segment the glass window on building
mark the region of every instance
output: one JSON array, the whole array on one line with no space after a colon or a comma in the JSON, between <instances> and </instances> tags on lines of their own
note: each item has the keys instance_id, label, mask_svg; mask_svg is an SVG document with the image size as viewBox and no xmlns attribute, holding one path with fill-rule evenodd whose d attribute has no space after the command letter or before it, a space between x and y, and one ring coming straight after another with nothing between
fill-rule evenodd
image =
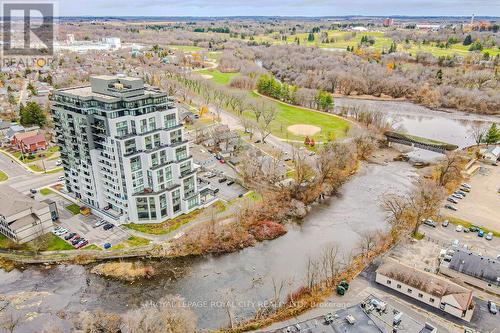
<instances>
[{"instance_id":1,"label":"glass window on building","mask_svg":"<svg viewBox=\"0 0 500 333\"><path fill-rule=\"evenodd\" d=\"M149 125L149 131L152 131L156 129L156 121L155 117L152 117L148 119Z\"/></svg>"},{"instance_id":2,"label":"glass window on building","mask_svg":"<svg viewBox=\"0 0 500 333\"><path fill-rule=\"evenodd\" d=\"M174 143L181 142L182 140L182 130L178 129L180 130L172 131L170 134L170 139L172 144Z\"/></svg>"},{"instance_id":3,"label":"glass window on building","mask_svg":"<svg viewBox=\"0 0 500 333\"><path fill-rule=\"evenodd\" d=\"M158 133L156 134L154 134L153 137L154 147L159 147L161 144L160 138L160 134Z\"/></svg>"},{"instance_id":4,"label":"glass window on building","mask_svg":"<svg viewBox=\"0 0 500 333\"><path fill-rule=\"evenodd\" d=\"M137 156L130 159L130 164L131 170L132 172L139 171L141 168L141 162L140 157Z\"/></svg>"},{"instance_id":5,"label":"glass window on building","mask_svg":"<svg viewBox=\"0 0 500 333\"><path fill-rule=\"evenodd\" d=\"M152 140L151 136L146 136L145 139L145 146L147 150L152 149L153 147Z\"/></svg>"},{"instance_id":6,"label":"glass window on building","mask_svg":"<svg viewBox=\"0 0 500 333\"><path fill-rule=\"evenodd\" d=\"M156 219L156 208L155 199L152 197L150 197L149 200L149 205L150 215L151 219Z\"/></svg>"},{"instance_id":7,"label":"glass window on building","mask_svg":"<svg viewBox=\"0 0 500 333\"><path fill-rule=\"evenodd\" d=\"M172 179L172 170L171 166L167 166L164 170L165 170L165 177L167 181Z\"/></svg>"},{"instance_id":8,"label":"glass window on building","mask_svg":"<svg viewBox=\"0 0 500 333\"><path fill-rule=\"evenodd\" d=\"M129 133L128 130L128 125L127 121L116 122L116 128L117 136L120 137L127 135Z\"/></svg>"},{"instance_id":9,"label":"glass window on building","mask_svg":"<svg viewBox=\"0 0 500 333\"><path fill-rule=\"evenodd\" d=\"M143 133L147 132L148 131L147 128L147 121L146 119L142 119L140 122L140 132Z\"/></svg>"},{"instance_id":10,"label":"glass window on building","mask_svg":"<svg viewBox=\"0 0 500 333\"><path fill-rule=\"evenodd\" d=\"M184 187L184 194L186 198L190 197L195 194L195 189L194 178L192 177L185 179L183 183Z\"/></svg>"},{"instance_id":11,"label":"glass window on building","mask_svg":"<svg viewBox=\"0 0 500 333\"><path fill-rule=\"evenodd\" d=\"M136 198L136 206L139 220L148 220L149 218L149 214L148 203L147 198Z\"/></svg>"},{"instance_id":12,"label":"glass window on building","mask_svg":"<svg viewBox=\"0 0 500 333\"><path fill-rule=\"evenodd\" d=\"M155 153L151 154L151 158L152 166L154 167L158 165L159 163L158 155L155 151Z\"/></svg>"},{"instance_id":13,"label":"glass window on building","mask_svg":"<svg viewBox=\"0 0 500 333\"><path fill-rule=\"evenodd\" d=\"M164 124L165 128L169 128L173 127L177 125L176 116L173 112L172 114L168 114L164 116Z\"/></svg>"},{"instance_id":14,"label":"glass window on building","mask_svg":"<svg viewBox=\"0 0 500 333\"><path fill-rule=\"evenodd\" d=\"M164 171L165 170L161 169L157 171L157 175L158 183L160 184L164 183L165 180L164 175Z\"/></svg>"},{"instance_id":15,"label":"glass window on building","mask_svg":"<svg viewBox=\"0 0 500 333\"><path fill-rule=\"evenodd\" d=\"M130 140L126 140L124 144L125 146L125 154L131 154L135 152L136 152L136 140L134 139L128 139Z\"/></svg>"},{"instance_id":16,"label":"glass window on building","mask_svg":"<svg viewBox=\"0 0 500 333\"><path fill-rule=\"evenodd\" d=\"M180 170L181 176L182 177L186 175L190 172L191 172L191 161L187 161L189 162L182 163L180 166Z\"/></svg>"},{"instance_id":17,"label":"glass window on building","mask_svg":"<svg viewBox=\"0 0 500 333\"><path fill-rule=\"evenodd\" d=\"M180 190L178 189L172 192L172 196L173 210L174 214L179 212L181 209L181 208Z\"/></svg>"},{"instance_id":18,"label":"glass window on building","mask_svg":"<svg viewBox=\"0 0 500 333\"><path fill-rule=\"evenodd\" d=\"M161 194L159 198L160 198L160 209L161 217L163 218L167 216L168 214L167 205L167 201L166 194Z\"/></svg>"},{"instance_id":19,"label":"glass window on building","mask_svg":"<svg viewBox=\"0 0 500 333\"><path fill-rule=\"evenodd\" d=\"M195 197L188 200L188 209L190 209L197 206L198 204L198 197Z\"/></svg>"},{"instance_id":20,"label":"glass window on building","mask_svg":"<svg viewBox=\"0 0 500 333\"><path fill-rule=\"evenodd\" d=\"M160 156L160 164L165 164L167 161L167 155L166 150L162 150L159 152Z\"/></svg>"},{"instance_id":21,"label":"glass window on building","mask_svg":"<svg viewBox=\"0 0 500 333\"><path fill-rule=\"evenodd\" d=\"M187 150L186 146L182 146L184 147L180 147L175 150L176 158L177 160L181 160L187 158Z\"/></svg>"}]
</instances>

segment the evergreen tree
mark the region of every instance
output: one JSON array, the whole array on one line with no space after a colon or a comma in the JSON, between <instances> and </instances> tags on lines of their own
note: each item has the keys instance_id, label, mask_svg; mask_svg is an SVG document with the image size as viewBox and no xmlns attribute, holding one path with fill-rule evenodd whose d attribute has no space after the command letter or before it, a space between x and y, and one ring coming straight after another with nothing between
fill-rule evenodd
<instances>
[{"instance_id":1,"label":"evergreen tree","mask_svg":"<svg viewBox=\"0 0 500 333\"><path fill-rule=\"evenodd\" d=\"M316 39L315 38L313 33L309 33L307 40L310 42L312 42Z\"/></svg>"},{"instance_id":2,"label":"evergreen tree","mask_svg":"<svg viewBox=\"0 0 500 333\"><path fill-rule=\"evenodd\" d=\"M464 40L463 43L464 46L467 46L472 44L472 37L471 35L467 35Z\"/></svg>"},{"instance_id":3,"label":"evergreen tree","mask_svg":"<svg viewBox=\"0 0 500 333\"><path fill-rule=\"evenodd\" d=\"M439 69L436 74L436 77L439 83L440 84L441 84L443 76L443 73L441 69Z\"/></svg>"},{"instance_id":4,"label":"evergreen tree","mask_svg":"<svg viewBox=\"0 0 500 333\"><path fill-rule=\"evenodd\" d=\"M490 144L496 144L499 140L500 142L500 131L497 127L496 123L493 123L489 129L486 135L485 139L485 143Z\"/></svg>"},{"instance_id":5,"label":"evergreen tree","mask_svg":"<svg viewBox=\"0 0 500 333\"><path fill-rule=\"evenodd\" d=\"M45 114L39 104L35 102L28 102L26 106L21 106L20 111L20 121L23 126L29 126L36 125L42 127L47 123L47 118Z\"/></svg>"}]
</instances>

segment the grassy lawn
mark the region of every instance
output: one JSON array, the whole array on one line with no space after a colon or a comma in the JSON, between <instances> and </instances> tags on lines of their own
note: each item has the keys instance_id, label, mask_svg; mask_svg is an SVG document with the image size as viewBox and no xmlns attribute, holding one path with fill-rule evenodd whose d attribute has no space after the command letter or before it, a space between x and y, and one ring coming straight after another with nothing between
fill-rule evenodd
<instances>
[{"instance_id":1,"label":"grassy lawn","mask_svg":"<svg viewBox=\"0 0 500 333\"><path fill-rule=\"evenodd\" d=\"M69 211L74 215L76 215L80 213L80 206L76 204L72 204L70 205L65 207L65 209Z\"/></svg>"},{"instance_id":2,"label":"grassy lawn","mask_svg":"<svg viewBox=\"0 0 500 333\"><path fill-rule=\"evenodd\" d=\"M29 165L29 167L32 171L37 172L42 172L45 170L43 169L37 165L35 164L32 165Z\"/></svg>"},{"instance_id":3,"label":"grassy lawn","mask_svg":"<svg viewBox=\"0 0 500 333\"><path fill-rule=\"evenodd\" d=\"M304 141L305 136L293 134L286 129L291 125L302 124L312 125L321 128L320 132L312 136L316 142L322 141L324 142L328 140L330 132L331 134L332 132L335 138L344 138L351 124L346 120L323 112L317 112L303 108L290 105L274 100L266 98L271 103L276 107L278 114L276 118L271 124L271 130L273 135L285 139ZM250 112L245 112L245 115L254 119L254 115ZM255 92L251 95L257 98L265 98L258 96Z\"/></svg>"},{"instance_id":4,"label":"grassy lawn","mask_svg":"<svg viewBox=\"0 0 500 333\"><path fill-rule=\"evenodd\" d=\"M302 33L288 36L286 43L291 44L296 43L295 39L298 38L301 45L315 47L338 49L344 50L348 47L357 47L361 43L361 38L365 36L374 38L375 42L372 47L379 51L388 50L392 42L391 38L385 36L383 32L375 32L371 31L363 32L356 32L354 38L347 38L355 32L332 30L328 30L328 37L335 40L330 43L319 43L320 33L315 33L315 40L311 42L307 41L308 33ZM435 43L425 44L420 44L410 41L408 44L404 43L400 43L396 46L398 51L412 54L414 56L418 52L425 52L430 53L435 56L446 56L459 55L463 56L469 53L469 46L465 46L461 43L453 44L448 48L440 48ZM255 37L256 42L268 42L272 44L283 44L286 42L273 38L278 34L271 34L267 35L260 35ZM490 56L495 56L500 53L500 48L484 48L481 53L489 52Z\"/></svg>"},{"instance_id":5,"label":"grassy lawn","mask_svg":"<svg viewBox=\"0 0 500 333\"><path fill-rule=\"evenodd\" d=\"M125 242L129 247L141 246L148 245L150 242L150 240L143 238L134 236L130 236Z\"/></svg>"},{"instance_id":6,"label":"grassy lawn","mask_svg":"<svg viewBox=\"0 0 500 333\"><path fill-rule=\"evenodd\" d=\"M54 193L51 189L47 188L43 188L39 190L40 194L44 195L48 195L52 193Z\"/></svg>"},{"instance_id":7,"label":"grassy lawn","mask_svg":"<svg viewBox=\"0 0 500 333\"><path fill-rule=\"evenodd\" d=\"M71 250L75 249L70 244L66 242L62 239L50 233L42 236L38 238L29 242L22 244L17 244L13 242L9 239L3 235L0 235L0 248L4 249L23 250L32 250L36 248L40 251L48 251Z\"/></svg>"},{"instance_id":8,"label":"grassy lawn","mask_svg":"<svg viewBox=\"0 0 500 333\"><path fill-rule=\"evenodd\" d=\"M89 250L102 250L102 248L94 244L91 244L86 246L82 249Z\"/></svg>"},{"instance_id":9,"label":"grassy lawn","mask_svg":"<svg viewBox=\"0 0 500 333\"><path fill-rule=\"evenodd\" d=\"M7 174L4 172L0 170L0 182L6 181L8 178Z\"/></svg>"},{"instance_id":10,"label":"grassy lawn","mask_svg":"<svg viewBox=\"0 0 500 333\"><path fill-rule=\"evenodd\" d=\"M229 84L232 78L239 75L239 73L223 73L215 69L205 69L197 72L203 75L208 75L212 76L211 80L218 84L225 85Z\"/></svg>"},{"instance_id":11,"label":"grassy lawn","mask_svg":"<svg viewBox=\"0 0 500 333\"><path fill-rule=\"evenodd\" d=\"M176 230L182 226L192 221L202 213L206 209L199 209L186 214L182 215L175 218L160 223L142 224L138 224L132 223L128 224L124 224L124 226L130 229L141 232L147 234L156 235L160 235L167 234ZM223 212L226 208L224 204L220 202L218 202L213 205L217 210L217 212Z\"/></svg>"},{"instance_id":12,"label":"grassy lawn","mask_svg":"<svg viewBox=\"0 0 500 333\"><path fill-rule=\"evenodd\" d=\"M479 227L481 229L487 234L487 233L492 232L495 237L500 237L500 232L481 227L480 225L474 224L468 221L457 218L447 216L443 218L449 220L449 222L455 225L461 225L465 227L465 228L469 228L473 226Z\"/></svg>"},{"instance_id":13,"label":"grassy lawn","mask_svg":"<svg viewBox=\"0 0 500 333\"><path fill-rule=\"evenodd\" d=\"M46 174L51 174L58 173L64 170L64 168L62 167L58 167L60 168L55 168L47 171Z\"/></svg>"},{"instance_id":14,"label":"grassy lawn","mask_svg":"<svg viewBox=\"0 0 500 333\"><path fill-rule=\"evenodd\" d=\"M427 138L425 138L408 134L401 134L413 140L424 144L443 145L447 145L447 143L440 141L435 140Z\"/></svg>"},{"instance_id":15,"label":"grassy lawn","mask_svg":"<svg viewBox=\"0 0 500 333\"><path fill-rule=\"evenodd\" d=\"M34 154L26 154L23 156L21 156L21 152L17 151L11 154L17 158L24 163L28 163L36 161L43 159L50 159L51 156L55 153L59 151L59 147L57 146L53 146L43 151L40 151Z\"/></svg>"},{"instance_id":16,"label":"grassy lawn","mask_svg":"<svg viewBox=\"0 0 500 333\"><path fill-rule=\"evenodd\" d=\"M167 48L188 52L194 52L204 50L204 48L196 46L182 45L168 45Z\"/></svg>"}]
</instances>

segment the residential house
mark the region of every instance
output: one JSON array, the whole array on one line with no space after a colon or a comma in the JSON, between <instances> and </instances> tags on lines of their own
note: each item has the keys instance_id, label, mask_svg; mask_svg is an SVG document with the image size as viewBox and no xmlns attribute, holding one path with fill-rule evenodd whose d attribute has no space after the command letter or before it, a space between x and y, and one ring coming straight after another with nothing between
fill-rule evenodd
<instances>
[{"instance_id":1,"label":"residential house","mask_svg":"<svg viewBox=\"0 0 500 333\"><path fill-rule=\"evenodd\" d=\"M380 266L376 272L376 282L407 296L417 300L427 305L441 310L449 314L466 321L470 321L474 310L472 299L472 291L437 275L416 269L393 260L389 259Z\"/></svg>"},{"instance_id":2,"label":"residential house","mask_svg":"<svg viewBox=\"0 0 500 333\"><path fill-rule=\"evenodd\" d=\"M0 232L12 240L17 243L25 243L51 231L53 225L51 209L49 204L43 202L39 202L24 195L12 188L4 185L0 187L0 219Z\"/></svg>"},{"instance_id":3,"label":"residential house","mask_svg":"<svg viewBox=\"0 0 500 333\"><path fill-rule=\"evenodd\" d=\"M6 130L5 137L6 141L10 142L12 141L15 134L25 132L25 128L21 125L16 124L12 124L7 131Z\"/></svg>"},{"instance_id":4,"label":"residential house","mask_svg":"<svg viewBox=\"0 0 500 333\"><path fill-rule=\"evenodd\" d=\"M31 136L21 139L19 143L20 149L20 150L25 153L31 153L35 152L39 150L43 150L47 148L47 142L44 135L42 134L38 134L36 135Z\"/></svg>"},{"instance_id":5,"label":"residential house","mask_svg":"<svg viewBox=\"0 0 500 333\"><path fill-rule=\"evenodd\" d=\"M35 136L39 134L37 130L32 130L34 131L27 131L19 132L15 133L13 137L12 136L11 144L17 148L17 149L21 150L22 146L21 145L21 141L27 138Z\"/></svg>"},{"instance_id":6,"label":"residential house","mask_svg":"<svg viewBox=\"0 0 500 333\"><path fill-rule=\"evenodd\" d=\"M451 253L449 261L442 261L440 265L440 273L449 277L454 278L476 287L498 295L500 295L500 261L491 258L465 250L454 248L453 251L448 251Z\"/></svg>"}]
</instances>

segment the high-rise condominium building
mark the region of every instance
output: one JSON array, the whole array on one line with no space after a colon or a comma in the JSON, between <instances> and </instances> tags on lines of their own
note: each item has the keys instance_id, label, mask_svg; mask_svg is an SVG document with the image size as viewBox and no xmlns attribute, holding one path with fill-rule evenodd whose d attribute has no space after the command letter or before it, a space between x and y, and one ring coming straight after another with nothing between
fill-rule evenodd
<instances>
[{"instance_id":1,"label":"high-rise condominium building","mask_svg":"<svg viewBox=\"0 0 500 333\"><path fill-rule=\"evenodd\" d=\"M200 203L197 177L189 150L188 142L184 138L183 127L179 124L178 111L173 101L165 93L145 87L142 79L122 76L103 76L91 77L91 86L57 90L52 97L52 109L58 144L61 149L61 159L64 167L66 186L68 192L83 203L93 208L96 214L119 223L129 221L137 223L151 223L160 222L190 211L198 207Z\"/></svg>"}]
</instances>

